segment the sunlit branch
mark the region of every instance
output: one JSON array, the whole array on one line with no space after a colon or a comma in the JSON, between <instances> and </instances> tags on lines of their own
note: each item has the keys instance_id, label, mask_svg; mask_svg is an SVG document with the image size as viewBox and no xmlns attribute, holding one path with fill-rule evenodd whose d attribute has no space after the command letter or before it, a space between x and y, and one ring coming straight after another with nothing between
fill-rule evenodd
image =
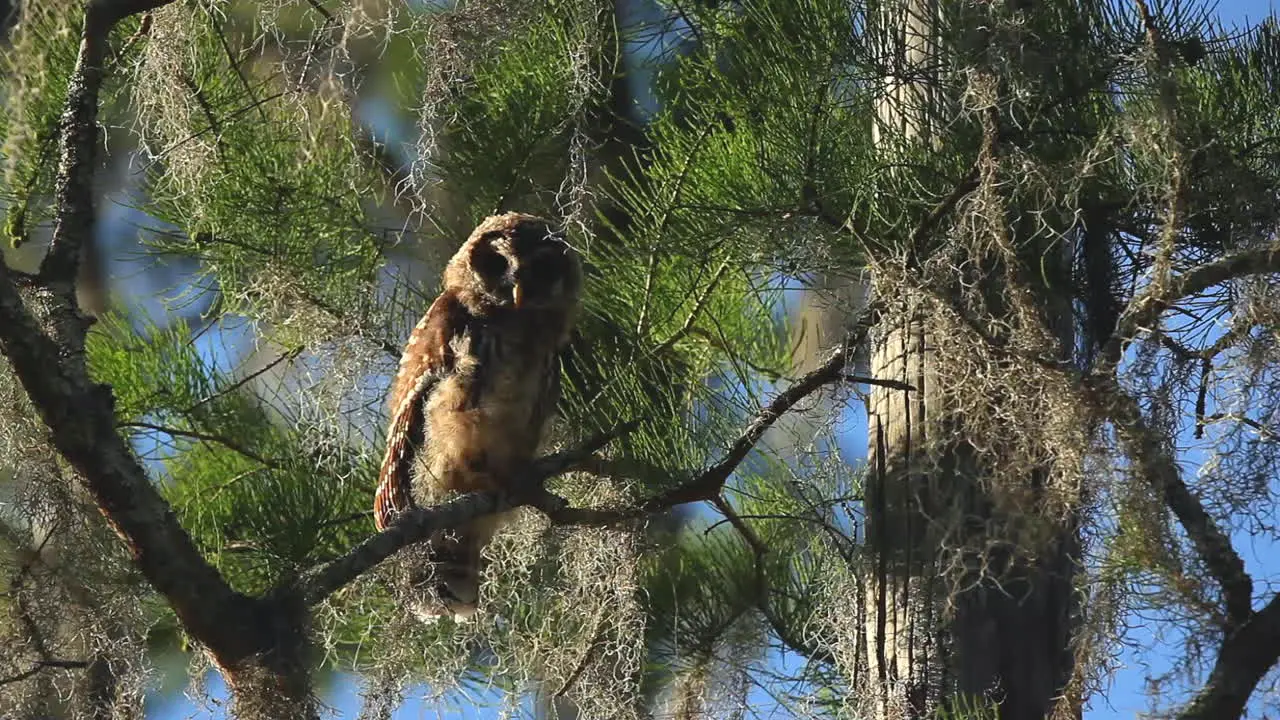
<instances>
[{"instance_id":1,"label":"sunlit branch","mask_svg":"<svg viewBox=\"0 0 1280 720\"><path fill-rule=\"evenodd\" d=\"M1195 548L1197 554L1221 589L1225 610L1225 626L1229 632L1243 624L1251 614L1253 583L1229 538L1182 479L1178 465L1163 437L1147 423L1136 400L1108 377L1093 377L1089 386L1097 395L1101 410L1110 418L1124 450L1134 464L1134 469L1162 499L1178 521Z\"/></svg>"},{"instance_id":2,"label":"sunlit branch","mask_svg":"<svg viewBox=\"0 0 1280 720\"><path fill-rule=\"evenodd\" d=\"M415 508L400 514L389 527L369 538L342 557L306 575L296 584L295 589L307 605L317 604L409 544L423 540L438 530L458 527L479 517L523 506L535 507L543 512L556 524L577 525L604 525L638 519L683 504L716 499L731 475L776 420L823 386L842 380L850 351L842 347L823 365L799 379L754 416L722 459L691 479L662 494L644 501L632 508L616 509L570 508L563 499L548 492L543 487L547 480L570 470L589 459L612 440L634 428L636 423L629 423L597 436L570 451L550 455L537 461L526 477L511 485L529 489L520 494L468 493L431 508ZM857 338L866 334L865 325Z\"/></svg>"},{"instance_id":3,"label":"sunlit branch","mask_svg":"<svg viewBox=\"0 0 1280 720\"><path fill-rule=\"evenodd\" d=\"M1280 241L1237 252L1211 262L1205 263L1172 278L1167 282L1152 286L1133 298L1118 320L1115 331L1100 354L1099 361L1115 365L1125 344L1134 338L1141 331L1152 328L1159 319L1160 315L1178 301L1194 296L1224 282L1248 276L1280 272Z\"/></svg>"}]
</instances>

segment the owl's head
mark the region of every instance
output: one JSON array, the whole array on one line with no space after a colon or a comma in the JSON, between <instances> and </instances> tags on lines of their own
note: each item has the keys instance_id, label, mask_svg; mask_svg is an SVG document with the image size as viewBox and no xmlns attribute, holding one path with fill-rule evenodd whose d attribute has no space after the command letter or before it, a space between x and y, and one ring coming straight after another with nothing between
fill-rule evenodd
<instances>
[{"instance_id":1,"label":"owl's head","mask_svg":"<svg viewBox=\"0 0 1280 720\"><path fill-rule=\"evenodd\" d=\"M519 213L507 213L489 217L480 224L450 261L444 275L444 287L462 291L491 306L527 309L567 309L578 305L582 283L582 267L579 254L541 218Z\"/></svg>"}]
</instances>

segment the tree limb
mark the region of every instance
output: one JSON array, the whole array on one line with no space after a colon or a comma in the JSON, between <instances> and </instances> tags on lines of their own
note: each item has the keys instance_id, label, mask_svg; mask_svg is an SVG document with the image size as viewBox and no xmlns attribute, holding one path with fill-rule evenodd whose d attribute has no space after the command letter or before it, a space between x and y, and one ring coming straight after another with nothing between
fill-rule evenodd
<instances>
[{"instance_id":1,"label":"tree limb","mask_svg":"<svg viewBox=\"0 0 1280 720\"><path fill-rule=\"evenodd\" d=\"M1229 634L1247 622L1252 614L1253 582L1229 538L1182 479L1177 463L1160 435L1149 426L1136 400L1111 378L1095 376L1089 379L1089 386L1098 396L1102 410L1110 418L1122 445L1137 471L1160 496L1172 512L1192 543L1198 555L1221 590L1225 611L1224 626Z\"/></svg>"},{"instance_id":2,"label":"tree limb","mask_svg":"<svg viewBox=\"0 0 1280 720\"><path fill-rule=\"evenodd\" d=\"M91 0L86 7L78 58L70 79L59 131L60 160L55 183L54 231L51 246L39 272L37 285L20 294L13 273L0 262L0 348L51 434L51 443L76 471L77 477L115 532L125 541L135 564L153 587L167 599L187 631L208 647L218 662L230 667L255 653L266 640L252 630L263 617L254 600L235 592L203 557L115 429L114 400L109 389L90 380L83 353L86 328L76 303L74 283L82 250L93 234L95 223L92 180L97 146L97 112L110 31L124 17L166 5L171 0Z\"/></svg>"},{"instance_id":3,"label":"tree limb","mask_svg":"<svg viewBox=\"0 0 1280 720\"><path fill-rule=\"evenodd\" d=\"M1136 296L1122 313L1110 338L1099 355L1098 366L1086 379L1086 384L1101 395L1101 407L1112 422L1123 445L1138 471L1161 496L1178 521L1221 590L1225 611L1224 624L1229 635L1248 621L1252 614L1253 582L1229 538L1183 481L1177 464L1160 436L1147 424L1135 399L1121 388L1113 375L1124 345L1140 331L1157 323L1161 314L1179 300L1195 295L1223 282L1247 275L1280 272L1280 243L1272 243L1265 246L1244 250L1198 266Z\"/></svg>"},{"instance_id":4,"label":"tree limb","mask_svg":"<svg viewBox=\"0 0 1280 720\"><path fill-rule=\"evenodd\" d=\"M407 545L423 540L437 530L458 527L479 517L528 505L541 510L556 524L575 525L606 525L640 518L682 504L715 499L731 474L775 421L822 386L842 380L849 352L842 347L823 365L799 379L755 415L722 459L694 478L633 508L621 509L568 508L564 500L546 491L543 486L548 479L570 470L590 458L610 441L634 428L637 423L629 423L595 437L573 450L546 456L535 463L525 478L511 484L516 487L529 489L522 493L468 493L431 508L414 508L399 515L389 527L364 541L342 557L307 574L297 581L293 589L307 606L318 604Z\"/></svg>"},{"instance_id":5,"label":"tree limb","mask_svg":"<svg viewBox=\"0 0 1280 720\"><path fill-rule=\"evenodd\" d=\"M1179 713L1180 720L1213 720L1243 717L1248 700L1257 686L1280 658L1280 595L1275 595L1263 609L1255 613L1235 631L1228 633L1218 651L1213 668L1207 681L1186 709Z\"/></svg>"},{"instance_id":6,"label":"tree limb","mask_svg":"<svg viewBox=\"0 0 1280 720\"><path fill-rule=\"evenodd\" d=\"M398 515L389 527L362 542L343 556L305 575L295 583L292 589L308 607L318 604L407 545L424 540L437 530L459 527L479 517L512 509L525 505L533 506L551 515L564 507L564 501L542 488L547 480L571 469L615 439L634 430L639 422L632 421L597 435L575 448L543 457L536 462L524 478L512 483L513 487L528 488L527 493L515 494L474 492L465 494L430 508L413 508Z\"/></svg>"},{"instance_id":7,"label":"tree limb","mask_svg":"<svg viewBox=\"0 0 1280 720\"><path fill-rule=\"evenodd\" d=\"M641 513L651 513L685 503L711 500L717 497L728 478L774 422L800 402L823 386L842 380L850 352L847 348L840 348L824 364L800 378L754 416L723 458L696 477L642 504L638 509Z\"/></svg>"},{"instance_id":8,"label":"tree limb","mask_svg":"<svg viewBox=\"0 0 1280 720\"><path fill-rule=\"evenodd\" d=\"M1145 328L1151 327L1159 320L1159 316L1176 302L1204 291L1223 282L1244 276L1280 272L1280 243L1273 242L1267 245L1240 251L1198 266L1170 279L1168 283L1151 286L1132 299L1120 316L1115 329L1099 356L1099 361L1114 365L1118 362L1123 346Z\"/></svg>"},{"instance_id":9,"label":"tree limb","mask_svg":"<svg viewBox=\"0 0 1280 720\"><path fill-rule=\"evenodd\" d=\"M25 671L0 679L0 686L22 681L34 676L47 669L82 669L88 667L89 663L85 661L61 660L40 660L33 663L32 667Z\"/></svg>"},{"instance_id":10,"label":"tree limb","mask_svg":"<svg viewBox=\"0 0 1280 720\"><path fill-rule=\"evenodd\" d=\"M218 653L218 637L228 632L232 615L250 600L232 590L212 566L208 564L178 522L167 502L160 496L116 430L110 388L91 382L82 356L66 356L29 313L2 265L0 265L0 350L9 359L14 372L50 430L52 443L71 465L109 523L127 545L140 572L168 600L188 631Z\"/></svg>"},{"instance_id":11,"label":"tree limb","mask_svg":"<svg viewBox=\"0 0 1280 720\"><path fill-rule=\"evenodd\" d=\"M76 64L70 77L63 113L60 120L59 155L60 159L54 187L54 225L50 248L40 267L39 276L43 281L71 284L76 276L82 252L94 232L94 194L92 184L97 145L99 95L105 75L105 62L109 49L109 33L116 24L128 16L162 7L173 0L92 0L86 5L81 41Z\"/></svg>"}]
</instances>

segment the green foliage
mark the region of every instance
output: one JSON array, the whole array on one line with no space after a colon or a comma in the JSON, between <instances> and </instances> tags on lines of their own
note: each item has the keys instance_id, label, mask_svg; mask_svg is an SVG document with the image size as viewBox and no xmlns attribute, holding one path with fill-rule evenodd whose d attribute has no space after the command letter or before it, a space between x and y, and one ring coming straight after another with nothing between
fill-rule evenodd
<instances>
[{"instance_id":1,"label":"green foliage","mask_svg":"<svg viewBox=\"0 0 1280 720\"><path fill-rule=\"evenodd\" d=\"M575 13L565 13L575 3L552 3L541 22L531 22L503 40L491 55L475 65L473 75L449 105L449 112L467 121L449 125L440 141L451 149L441 168L455 194L466 199L473 217L510 207L514 198L535 197L563 174L568 126L576 112L574 52L591 40L580 36L594 30ZM600 52L589 43L585 52Z\"/></svg>"},{"instance_id":2,"label":"green foliage","mask_svg":"<svg viewBox=\"0 0 1280 720\"><path fill-rule=\"evenodd\" d=\"M166 497L197 544L240 591L259 593L313 565L334 558L368 532L369 478L377 472L367 453L354 450L322 452L305 441L302 429L285 422L262 399L244 390L244 383L202 356L185 324L135 329L122 318L111 317L90 335L87 359L96 379L113 387L118 421L144 457L157 468Z\"/></svg>"},{"instance_id":3,"label":"green foliage","mask_svg":"<svg viewBox=\"0 0 1280 720\"><path fill-rule=\"evenodd\" d=\"M572 474L552 486L578 506L626 506L676 486L715 462L792 370L791 348L802 332L783 319L783 285L815 275L847 276L865 266L914 286L878 288L885 307L917 297L942 356L937 402L957 407L996 502L1035 502L1027 517L1048 517L1068 503L1111 502L1116 526L1096 528L1097 572L1113 589L1138 576L1168 590L1168 606L1207 619L1215 599L1178 530L1145 484L1082 478L1087 459L1116 452L1026 357L1090 365L1093 355L1046 346L1034 323L1061 311L1083 344L1105 342L1125 301L1163 275L1270 239L1279 217L1280 33L1274 20L1229 38L1197 3L1161 3L1157 43L1131 7L1105 2L947 3L938 20L936 67L894 76L885 65L879 4L825 0L673 3L688 42L656 61L658 112L624 138L620 46L652 29L618 27L612 2L487 0L425 10L349 2L248 4L184 0L122 24L113 34L101 122L138 145L131 189L98 203L131 202L148 215L140 236L146 256L198 266L153 322L123 311L100 320L86 353L93 378L112 387L117 421L200 549L239 591L262 594L364 540L386 422L383 398L401 344L435 292L441 263L484 215L513 208L554 218L593 268L570 352L554 445L563 446L631 419L640 427L607 449L618 474ZM732 477L720 507L656 518L648 528L550 528L530 512L495 542L482 619L475 624L415 622L395 582L410 552L320 607L313 629L327 665L377 677L428 679L433 687L562 693L586 709L625 696L628 707L667 702L667 695L743 695L750 680L801 698L813 714L849 712L866 658L857 587L864 578L859 479L828 445L815 460L758 450ZM24 2L2 66L5 233L16 245L48 224L57 128L83 16L80 4ZM1199 360L1205 329L1237 315L1275 326L1271 295L1236 287L1168 329L1126 372L1157 425L1178 426L1177 408L1193 405L1188 357ZM66 484L54 456L32 452L33 461L3 476L40 478L37 509L85 504L53 492ZM388 99L394 119L414 118L413 137L383 144L361 114L367 100ZM937 717L988 717L987 698L960 696L931 707ZM209 346L246 320L254 343L214 362ZM1237 356L1264 367L1274 348L1244 330ZM1225 389L1280 397L1260 369ZM34 534L2 539L5 567L18 566ZM22 417L22 449L35 445L30 408L16 402L0 420ZM1242 492L1211 467L1206 495ZM1242 522L1257 508L1225 501L1221 515ZM1000 352L972 341L975 328L997 337ZM130 632L146 633L159 612L150 607ZM1028 489L1047 464L1067 469ZM943 206L963 177L973 187ZM106 535L96 515L84 537ZM838 422L820 417L825 442Z\"/></svg>"},{"instance_id":4,"label":"green foliage","mask_svg":"<svg viewBox=\"0 0 1280 720\"><path fill-rule=\"evenodd\" d=\"M158 12L145 59L139 64L132 88L149 135L155 139L154 159L148 162L148 212L183 231L155 233L150 241L157 252L195 257L216 282L226 303L225 310L280 320L272 310L293 301L319 308L349 307L375 286L386 238L366 216L366 200L380 189L376 170L357 149L351 117L334 91L300 94L278 73L258 73L227 62L224 33L212 12L186 11L177 6ZM315 340L299 332L296 341Z\"/></svg>"},{"instance_id":5,"label":"green foliage","mask_svg":"<svg viewBox=\"0 0 1280 720\"><path fill-rule=\"evenodd\" d=\"M3 159L3 176L0 180L0 200L7 206L4 227L5 239L15 248L25 242L33 231L49 218L52 208L49 202L58 158L56 136L69 78L77 59L83 10L77 2L19 3L13 35L0 54L0 76L6 80L0 93L5 109L0 115L0 155ZM121 82L121 68L132 59L136 49L124 41L138 29L139 20L133 19L119 25L112 33L112 42L123 51L113 58L106 71L102 97L108 109L124 86Z\"/></svg>"},{"instance_id":6,"label":"green foliage","mask_svg":"<svg viewBox=\"0 0 1280 720\"><path fill-rule=\"evenodd\" d=\"M9 80L4 93L6 112L0 115L0 136L4 141L2 152L5 160L4 199L8 204L5 230L8 239L15 247L25 241L29 228L44 218L47 211L37 198L51 191L56 150L54 133L61 113L67 79L76 60L78 41L73 29L78 26L80 13L72 10L71 4L43 3L38 7L22 5L22 21L11 45L3 55L3 75Z\"/></svg>"}]
</instances>

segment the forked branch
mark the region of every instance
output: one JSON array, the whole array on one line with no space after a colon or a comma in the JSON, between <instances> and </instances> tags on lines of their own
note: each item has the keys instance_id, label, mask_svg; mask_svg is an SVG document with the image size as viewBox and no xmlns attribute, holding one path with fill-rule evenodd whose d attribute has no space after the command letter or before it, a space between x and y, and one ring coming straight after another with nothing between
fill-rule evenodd
<instances>
[{"instance_id":1,"label":"forked branch","mask_svg":"<svg viewBox=\"0 0 1280 720\"><path fill-rule=\"evenodd\" d=\"M167 4L171 0L91 0L85 7L79 55L71 75L59 128L60 159L55 179L54 230L50 249L36 278L17 276L0 262L0 349L50 432L51 442L74 469L81 484L130 551L137 568L173 608L187 631L208 647L219 662L231 667L257 652L262 641L252 629L259 613L253 600L234 591L200 553L116 430L111 390L91 380L82 354L87 327L76 303L74 284L81 254L94 229L92 173L96 164L98 104L111 29L123 18Z\"/></svg>"},{"instance_id":2,"label":"forked branch","mask_svg":"<svg viewBox=\"0 0 1280 720\"><path fill-rule=\"evenodd\" d=\"M1162 313L1177 302L1194 296L1227 281L1254 275L1280 273L1280 242L1272 242L1265 245L1229 254L1217 260L1202 264L1172 278L1168 282L1150 286L1133 298L1118 319L1115 330L1099 355L1099 361L1113 366L1117 363L1124 346L1140 332L1154 326Z\"/></svg>"}]
</instances>

